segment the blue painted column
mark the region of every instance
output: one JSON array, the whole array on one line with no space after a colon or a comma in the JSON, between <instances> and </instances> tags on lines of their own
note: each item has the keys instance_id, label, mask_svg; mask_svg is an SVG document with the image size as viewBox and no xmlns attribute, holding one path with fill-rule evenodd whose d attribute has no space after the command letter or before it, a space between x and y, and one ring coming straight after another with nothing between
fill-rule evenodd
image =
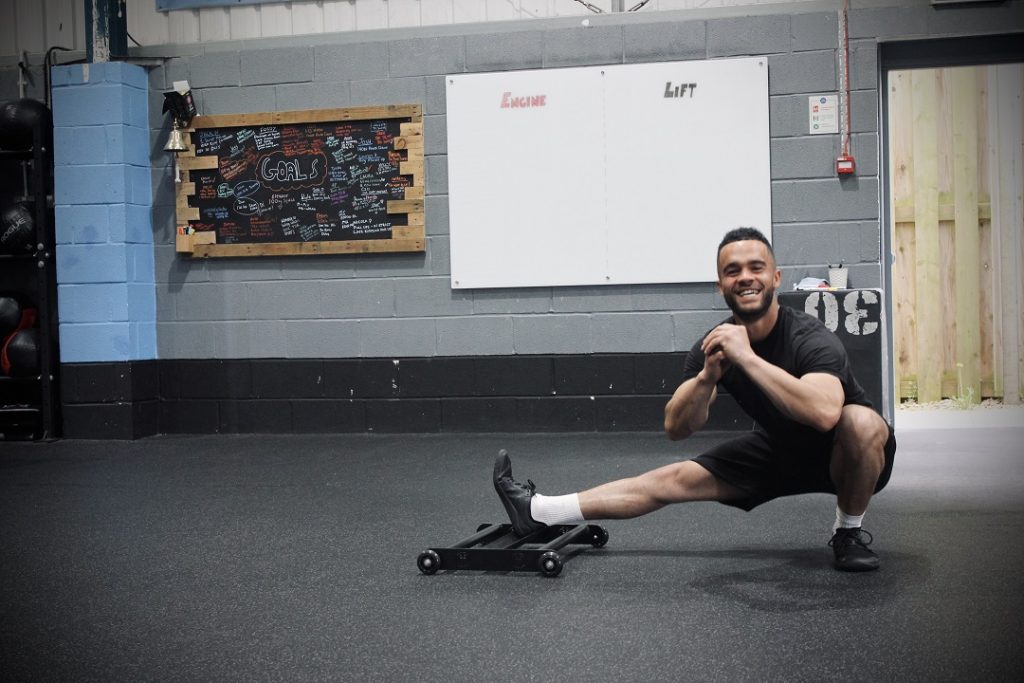
<instances>
[{"instance_id":1,"label":"blue painted column","mask_svg":"<svg viewBox=\"0 0 1024 683\"><path fill-rule=\"evenodd\" d=\"M144 68L119 61L54 67L52 100L54 123L55 199L61 363L150 360L157 358L154 259L151 217L152 194L149 152L148 81Z\"/></svg>"}]
</instances>

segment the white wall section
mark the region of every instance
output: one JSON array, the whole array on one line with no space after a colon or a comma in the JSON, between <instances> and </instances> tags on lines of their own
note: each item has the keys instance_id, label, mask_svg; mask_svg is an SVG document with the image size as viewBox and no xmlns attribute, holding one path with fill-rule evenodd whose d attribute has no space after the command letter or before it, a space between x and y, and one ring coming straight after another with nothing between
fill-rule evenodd
<instances>
[{"instance_id":1,"label":"white wall section","mask_svg":"<svg viewBox=\"0 0 1024 683\"><path fill-rule=\"evenodd\" d=\"M158 12L154 0L127 0L128 32L143 47L310 34L574 16L592 17L593 13L575 0L308 0L227 8L211 8ZM14 57L24 52L41 53L56 45L79 50L85 50L84 5L83 0L0 0L0 57ZM768 4L784 0L652 0L639 11L646 13L673 10ZM590 4L611 12L611 0L590 0Z\"/></svg>"}]
</instances>

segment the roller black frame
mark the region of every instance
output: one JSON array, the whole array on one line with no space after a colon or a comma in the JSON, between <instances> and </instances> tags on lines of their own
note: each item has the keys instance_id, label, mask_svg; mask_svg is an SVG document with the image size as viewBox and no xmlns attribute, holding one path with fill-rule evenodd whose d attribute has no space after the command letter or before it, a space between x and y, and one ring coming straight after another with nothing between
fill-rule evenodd
<instances>
[{"instance_id":1,"label":"roller black frame","mask_svg":"<svg viewBox=\"0 0 1024 683\"><path fill-rule=\"evenodd\" d=\"M548 577L558 576L568 556L558 553L560 549L572 544L602 547L607 543L608 533L603 527L587 524L546 526L526 536L520 537L513 532L511 524L481 524L475 534L449 547L432 547L422 552L417 559L417 565L422 573L430 575L440 570L512 571L536 571Z\"/></svg>"}]
</instances>

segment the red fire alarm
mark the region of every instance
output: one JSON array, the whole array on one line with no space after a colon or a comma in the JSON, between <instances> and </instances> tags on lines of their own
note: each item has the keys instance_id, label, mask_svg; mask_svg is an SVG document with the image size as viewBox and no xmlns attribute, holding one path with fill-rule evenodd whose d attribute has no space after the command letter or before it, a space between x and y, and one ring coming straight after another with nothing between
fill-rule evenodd
<instances>
[{"instance_id":1,"label":"red fire alarm","mask_svg":"<svg viewBox=\"0 0 1024 683\"><path fill-rule=\"evenodd\" d=\"M837 172L840 176L854 174L855 172L855 161L853 155L843 154L838 157L836 163L836 168Z\"/></svg>"}]
</instances>

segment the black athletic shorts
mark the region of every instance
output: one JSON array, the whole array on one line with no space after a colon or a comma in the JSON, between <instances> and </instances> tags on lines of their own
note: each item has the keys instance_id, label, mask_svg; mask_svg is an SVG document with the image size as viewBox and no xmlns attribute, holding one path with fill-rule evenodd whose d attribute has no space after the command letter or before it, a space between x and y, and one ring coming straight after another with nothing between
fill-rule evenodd
<instances>
[{"instance_id":1,"label":"black athletic shorts","mask_svg":"<svg viewBox=\"0 0 1024 683\"><path fill-rule=\"evenodd\" d=\"M833 447L834 431L824 433L818 438L797 443L788 443L772 437L762 430L758 429L722 444L693 459L720 479L745 492L744 497L721 502L747 511L778 497L807 493L837 493L830 476L830 461ZM875 489L876 494L887 484L891 475L896 447L893 429L889 425L889 436L885 446L885 464Z\"/></svg>"}]
</instances>

